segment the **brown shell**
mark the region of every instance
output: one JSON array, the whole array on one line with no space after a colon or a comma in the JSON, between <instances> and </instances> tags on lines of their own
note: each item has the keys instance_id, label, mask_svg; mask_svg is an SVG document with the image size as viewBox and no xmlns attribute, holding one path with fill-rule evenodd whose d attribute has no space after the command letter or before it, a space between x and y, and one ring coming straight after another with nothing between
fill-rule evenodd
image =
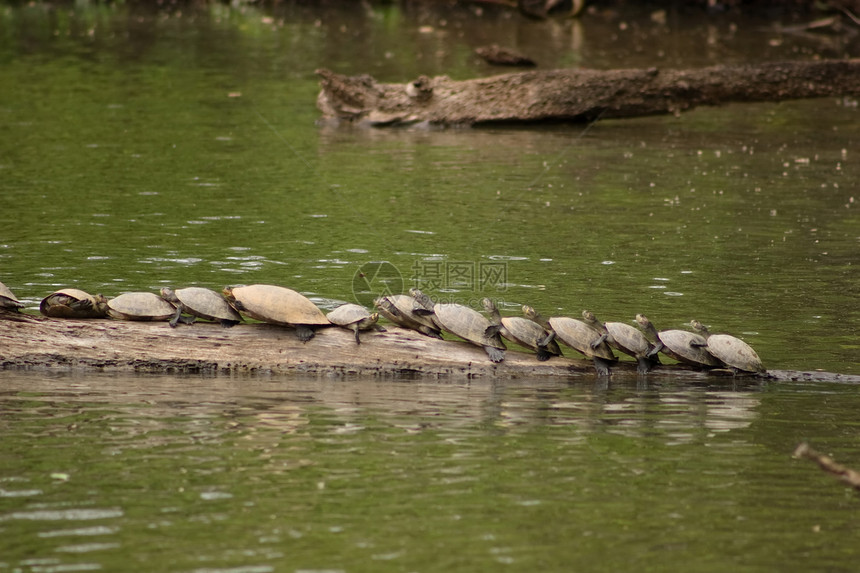
<instances>
[{"instance_id":1,"label":"brown shell","mask_svg":"<svg viewBox=\"0 0 860 573\"><path fill-rule=\"evenodd\" d=\"M644 356L653 347L642 332L638 329L629 324L618 322L605 322L604 326L609 336L607 340L609 344L620 351L636 358Z\"/></svg>"},{"instance_id":2,"label":"brown shell","mask_svg":"<svg viewBox=\"0 0 860 573\"><path fill-rule=\"evenodd\" d=\"M110 317L122 320L148 320L157 321L170 319L175 313L176 309L174 305L155 294L150 292L134 292L123 294L107 301L108 308L107 313Z\"/></svg>"},{"instance_id":3,"label":"brown shell","mask_svg":"<svg viewBox=\"0 0 860 573\"><path fill-rule=\"evenodd\" d=\"M0 281L0 308L15 309L23 308L25 305L19 301L9 288Z\"/></svg>"},{"instance_id":4,"label":"brown shell","mask_svg":"<svg viewBox=\"0 0 860 573\"><path fill-rule=\"evenodd\" d=\"M712 334L707 339L707 350L715 357L729 366L743 371L752 372L765 372L765 369L759 357L752 347L742 340L734 336L723 334Z\"/></svg>"},{"instance_id":5,"label":"brown shell","mask_svg":"<svg viewBox=\"0 0 860 573\"><path fill-rule=\"evenodd\" d=\"M174 290L173 294L182 305L185 312L206 320L217 321L226 320L239 322L243 319L236 310L219 294L213 290L201 287L188 287Z\"/></svg>"},{"instance_id":6,"label":"brown shell","mask_svg":"<svg viewBox=\"0 0 860 573\"><path fill-rule=\"evenodd\" d=\"M104 318L107 314L107 301L101 295L93 296L83 290L72 288L58 290L44 298L40 303L40 311L43 315L55 318L67 318L71 319L88 318ZM73 304L79 301L89 301L89 308L74 308Z\"/></svg>"},{"instance_id":7,"label":"brown shell","mask_svg":"<svg viewBox=\"0 0 860 573\"><path fill-rule=\"evenodd\" d=\"M500 336L486 337L485 332L491 324L489 320L481 314L473 309L466 306L454 303L439 303L434 306L435 317L443 329L457 336L480 346L487 346L500 349L506 348Z\"/></svg>"},{"instance_id":8,"label":"brown shell","mask_svg":"<svg viewBox=\"0 0 860 573\"><path fill-rule=\"evenodd\" d=\"M372 316L366 308L360 305L351 303L347 303L338 307L326 314L326 318L333 324L340 326L347 326L364 321L368 321L360 325L362 328L369 328L371 324L376 321L371 321Z\"/></svg>"},{"instance_id":9,"label":"brown shell","mask_svg":"<svg viewBox=\"0 0 860 573\"><path fill-rule=\"evenodd\" d=\"M591 345L599 339L601 335L597 331L581 320L565 317L553 317L549 319L549 326L555 331L558 338L567 345L588 357L597 357L614 361L616 358L610 347L604 342L593 349Z\"/></svg>"},{"instance_id":10,"label":"brown shell","mask_svg":"<svg viewBox=\"0 0 860 573\"><path fill-rule=\"evenodd\" d=\"M696 366L703 366L717 367L722 366L721 361L716 358L705 348L706 344L705 338L698 334L683 330L665 330L657 333L664 346L661 352L680 362Z\"/></svg>"},{"instance_id":11,"label":"brown shell","mask_svg":"<svg viewBox=\"0 0 860 573\"><path fill-rule=\"evenodd\" d=\"M223 292L229 301L238 303L237 308L240 312L255 319L270 323L289 326L296 325L327 325L331 324L320 309L305 296L289 288L272 285L256 285L226 287Z\"/></svg>"},{"instance_id":12,"label":"brown shell","mask_svg":"<svg viewBox=\"0 0 860 573\"><path fill-rule=\"evenodd\" d=\"M503 327L501 332L504 337L513 342L520 345L533 350L538 350L538 343L547 337L548 333L545 329L535 322L526 318L513 316L511 317L504 317L500 320ZM556 341L553 340L545 347L548 352L555 355L561 355L561 351Z\"/></svg>"}]
</instances>

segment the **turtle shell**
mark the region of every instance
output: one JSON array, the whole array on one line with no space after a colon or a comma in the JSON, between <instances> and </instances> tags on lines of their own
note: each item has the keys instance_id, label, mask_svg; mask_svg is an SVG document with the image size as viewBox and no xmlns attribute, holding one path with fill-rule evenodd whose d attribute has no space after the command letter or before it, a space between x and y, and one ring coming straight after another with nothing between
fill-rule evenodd
<instances>
[{"instance_id":1,"label":"turtle shell","mask_svg":"<svg viewBox=\"0 0 860 573\"><path fill-rule=\"evenodd\" d=\"M0 282L0 308L16 310L25 306L23 303L22 304L7 286Z\"/></svg>"},{"instance_id":2,"label":"turtle shell","mask_svg":"<svg viewBox=\"0 0 860 573\"><path fill-rule=\"evenodd\" d=\"M535 351L539 350L539 342L543 340L547 337L548 333L545 329L535 322L523 317L510 316L501 318L502 327L501 332L502 336L515 343ZM561 355L561 351L556 341L552 340L545 348L550 354L558 356Z\"/></svg>"},{"instance_id":3,"label":"turtle shell","mask_svg":"<svg viewBox=\"0 0 860 573\"><path fill-rule=\"evenodd\" d=\"M653 347L641 331L629 324L618 322L605 322L604 327L608 335L607 341L609 345L633 357L638 358L646 355Z\"/></svg>"},{"instance_id":4,"label":"turtle shell","mask_svg":"<svg viewBox=\"0 0 860 573\"><path fill-rule=\"evenodd\" d=\"M604 341L595 348L591 348L593 344L602 336L596 330L581 320L565 317L553 317L548 320L550 326L561 340L567 345L588 357L597 357L612 361L617 360L611 349Z\"/></svg>"},{"instance_id":5,"label":"turtle shell","mask_svg":"<svg viewBox=\"0 0 860 573\"><path fill-rule=\"evenodd\" d=\"M707 350L716 358L724 363L728 366L742 371L762 373L766 371L759 357L749 344L738 338L730 335L722 334L712 334L707 339Z\"/></svg>"},{"instance_id":6,"label":"turtle shell","mask_svg":"<svg viewBox=\"0 0 860 573\"><path fill-rule=\"evenodd\" d=\"M174 305L154 293L146 292L132 292L123 294L108 301L107 315L113 318L123 320L148 320L157 321L170 319L175 313L176 309Z\"/></svg>"},{"instance_id":7,"label":"turtle shell","mask_svg":"<svg viewBox=\"0 0 860 573\"><path fill-rule=\"evenodd\" d=\"M211 289L200 287L188 287L174 290L173 294L182 306L184 311L205 320L216 321L227 321L240 322L242 319L238 312L219 294ZM166 289L162 289L163 296Z\"/></svg>"},{"instance_id":8,"label":"turtle shell","mask_svg":"<svg viewBox=\"0 0 860 573\"><path fill-rule=\"evenodd\" d=\"M374 305L382 316L397 325L420 332L430 337L441 338L439 327L428 317L417 314L413 311L417 302L411 296L400 294L395 295L383 296L376 299Z\"/></svg>"},{"instance_id":9,"label":"turtle shell","mask_svg":"<svg viewBox=\"0 0 860 573\"><path fill-rule=\"evenodd\" d=\"M668 356L680 362L694 366L719 367L723 364L706 349L707 343L704 337L698 334L683 330L674 329L661 331L658 334L660 340L664 345L661 351Z\"/></svg>"},{"instance_id":10,"label":"turtle shell","mask_svg":"<svg viewBox=\"0 0 860 573\"><path fill-rule=\"evenodd\" d=\"M371 321L372 315L366 308L360 305L351 303L347 303L336 308L327 314L326 317L331 323L340 326L347 326L364 321L369 321L365 324L359 325L363 328L369 328L376 320Z\"/></svg>"},{"instance_id":11,"label":"turtle shell","mask_svg":"<svg viewBox=\"0 0 860 573\"><path fill-rule=\"evenodd\" d=\"M499 335L488 337L484 333L491 324L489 320L481 314L473 309L466 306L454 303L437 303L434 307L435 317L443 329L476 345L502 349L506 348Z\"/></svg>"},{"instance_id":12,"label":"turtle shell","mask_svg":"<svg viewBox=\"0 0 860 573\"><path fill-rule=\"evenodd\" d=\"M101 295L94 296L80 289L69 288L59 290L44 298L40 304L40 311L43 315L56 318L68 318L72 319L91 318L104 318L107 314L107 300Z\"/></svg>"},{"instance_id":13,"label":"turtle shell","mask_svg":"<svg viewBox=\"0 0 860 573\"><path fill-rule=\"evenodd\" d=\"M327 325L331 324L320 309L305 296L289 288L272 285L257 285L226 287L224 293L230 303L240 312L260 321L287 326L300 325Z\"/></svg>"}]
</instances>

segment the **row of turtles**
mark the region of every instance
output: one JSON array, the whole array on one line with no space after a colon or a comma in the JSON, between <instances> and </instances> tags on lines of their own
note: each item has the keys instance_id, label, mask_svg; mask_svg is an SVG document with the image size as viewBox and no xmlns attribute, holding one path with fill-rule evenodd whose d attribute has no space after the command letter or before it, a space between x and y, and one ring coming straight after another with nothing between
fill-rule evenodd
<instances>
[{"instance_id":1,"label":"row of turtles","mask_svg":"<svg viewBox=\"0 0 860 573\"><path fill-rule=\"evenodd\" d=\"M591 311L583 311L581 320L563 316L545 318L530 306L522 306L523 316L503 317L490 299L481 301L486 315L462 304L435 302L423 292L413 288L409 293L381 296L374 301L376 312L372 313L362 306L350 303L339 306L326 314L304 295L283 286L257 284L224 288L221 294L207 288L191 287L178 289L162 288L160 296L150 292L126 293L110 299L77 289L61 289L44 298L40 304L40 312L47 316L61 318L93 318L108 317L125 320L168 320L173 327L200 319L219 322L227 328L243 320L242 315L264 322L292 327L301 341L310 340L318 327L336 325L353 330L356 343L360 343L359 332L372 329L385 331L377 322L380 315L398 325L440 340L444 331L483 348L492 362L502 362L505 355L505 339L535 352L538 360L543 361L562 354L558 341L591 359L598 374L607 376L616 360L615 350L637 359L639 374L645 374L659 364L660 353L686 364L701 368L727 368L737 372L765 373L764 368L757 354L747 343L731 335L710 333L698 320L691 321L692 331L678 329L658 331L645 315L636 315L637 328L623 322L600 322ZM25 306L0 282L0 308L17 309Z\"/></svg>"}]
</instances>

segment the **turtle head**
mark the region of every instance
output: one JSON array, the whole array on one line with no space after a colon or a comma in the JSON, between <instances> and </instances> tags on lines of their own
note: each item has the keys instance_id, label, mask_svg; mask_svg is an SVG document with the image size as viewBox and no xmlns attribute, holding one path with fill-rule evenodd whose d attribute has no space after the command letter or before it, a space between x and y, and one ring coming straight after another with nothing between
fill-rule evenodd
<instances>
[{"instance_id":1,"label":"turtle head","mask_svg":"<svg viewBox=\"0 0 860 573\"><path fill-rule=\"evenodd\" d=\"M176 297L174 290L168 287L163 287L160 289L161 297L169 301L173 301Z\"/></svg>"},{"instance_id":2,"label":"turtle head","mask_svg":"<svg viewBox=\"0 0 860 573\"><path fill-rule=\"evenodd\" d=\"M582 315L583 319L588 323L593 324L597 322L596 316L591 311L587 310L583 310Z\"/></svg>"},{"instance_id":3,"label":"turtle head","mask_svg":"<svg viewBox=\"0 0 860 573\"><path fill-rule=\"evenodd\" d=\"M645 315L641 314L637 314L635 318L637 323L641 329L646 329L653 328L653 324L650 321Z\"/></svg>"},{"instance_id":4,"label":"turtle head","mask_svg":"<svg viewBox=\"0 0 860 573\"><path fill-rule=\"evenodd\" d=\"M707 336L709 330L699 321L695 319L690 321L690 325L693 329L695 331L700 334Z\"/></svg>"},{"instance_id":5,"label":"turtle head","mask_svg":"<svg viewBox=\"0 0 860 573\"><path fill-rule=\"evenodd\" d=\"M482 298L482 305L485 311L491 314L497 311L497 309L493 301L489 298Z\"/></svg>"}]
</instances>

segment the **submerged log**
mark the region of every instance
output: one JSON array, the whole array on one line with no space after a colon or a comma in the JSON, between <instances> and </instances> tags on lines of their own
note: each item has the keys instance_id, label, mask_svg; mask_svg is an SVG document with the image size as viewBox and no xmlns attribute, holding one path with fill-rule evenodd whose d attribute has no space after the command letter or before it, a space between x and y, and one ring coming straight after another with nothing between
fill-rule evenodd
<instances>
[{"instance_id":1,"label":"submerged log","mask_svg":"<svg viewBox=\"0 0 860 573\"><path fill-rule=\"evenodd\" d=\"M362 344L356 345L353 332L337 327L322 328L307 344L299 341L292 329L260 323L241 324L231 328L204 322L172 328L165 322L133 322L104 319L82 320L53 319L21 313L0 313L0 369L36 369L82 371L135 371L165 373L244 373L343 376L457 378L546 378L595 377L592 361L558 356L546 362L538 362L533 354L509 349L504 363L492 364L482 349L464 342L433 339L412 331L386 325L387 332L362 332ZM780 380L842 380L860 382L860 376L771 370L766 378ZM663 365L648 376L679 376L705 379L707 374L678 365ZM626 360L613 367L613 377L636 376L636 361ZM762 377L743 377L755 381Z\"/></svg>"},{"instance_id":2,"label":"submerged log","mask_svg":"<svg viewBox=\"0 0 860 573\"><path fill-rule=\"evenodd\" d=\"M657 68L617 70L564 69L515 73L461 81L442 76L431 78L424 76L405 84L382 84L369 76L345 76L323 69L317 70L322 88L317 103L324 119L366 123L376 126L399 125L421 122L443 125L465 125L500 122L593 121L597 119L624 118L675 113L705 105L712 106L735 102L760 102L832 96L860 96L860 59L846 60L796 61L757 64L716 66L689 70L661 70Z\"/></svg>"},{"instance_id":3,"label":"submerged log","mask_svg":"<svg viewBox=\"0 0 860 573\"><path fill-rule=\"evenodd\" d=\"M806 458L815 461L822 470L833 475L846 484L860 491L860 472L837 463L829 456L819 453L804 442L798 445L793 454L794 458Z\"/></svg>"}]
</instances>

